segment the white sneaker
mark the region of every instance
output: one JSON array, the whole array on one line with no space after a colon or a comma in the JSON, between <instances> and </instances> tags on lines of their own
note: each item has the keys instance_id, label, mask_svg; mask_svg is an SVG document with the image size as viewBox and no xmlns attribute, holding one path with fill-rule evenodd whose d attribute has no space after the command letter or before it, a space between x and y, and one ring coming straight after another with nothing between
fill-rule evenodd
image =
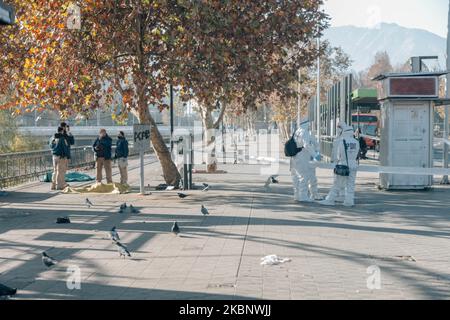
<instances>
[{"instance_id":1,"label":"white sneaker","mask_svg":"<svg viewBox=\"0 0 450 320\"><path fill-rule=\"evenodd\" d=\"M320 201L319 204L325 206L335 206L335 202L330 200L322 200L324 201Z\"/></svg>"}]
</instances>

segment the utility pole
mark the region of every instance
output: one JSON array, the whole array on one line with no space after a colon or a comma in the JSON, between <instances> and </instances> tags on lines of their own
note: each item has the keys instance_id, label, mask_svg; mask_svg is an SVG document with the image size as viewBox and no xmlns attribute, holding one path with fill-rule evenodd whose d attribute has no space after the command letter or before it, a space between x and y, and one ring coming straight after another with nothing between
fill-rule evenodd
<instances>
[{"instance_id":1,"label":"utility pole","mask_svg":"<svg viewBox=\"0 0 450 320\"><path fill-rule=\"evenodd\" d=\"M445 106L444 127L444 136L443 134L444 142L444 168L448 169L448 146L447 142L449 133L449 127L448 123L449 119L449 106ZM450 2L449 0L448 21L447 44L447 73L450 69ZM445 95L447 99L450 99L450 74L447 74L446 89L446 93ZM444 184L450 184L448 176L444 176L441 183Z\"/></svg>"},{"instance_id":2,"label":"utility pole","mask_svg":"<svg viewBox=\"0 0 450 320\"><path fill-rule=\"evenodd\" d=\"M317 48L318 52L317 65L317 94L316 103L317 101L316 110L316 114L317 140L319 144L319 146L321 145L320 118L320 97L321 93L320 88L320 69L321 65L320 56L320 38L317 38Z\"/></svg>"},{"instance_id":3,"label":"utility pole","mask_svg":"<svg viewBox=\"0 0 450 320\"><path fill-rule=\"evenodd\" d=\"M174 146L174 140L173 142L174 135L173 137L174 131L174 90L173 85L170 85L170 117L171 143L171 152L173 152Z\"/></svg>"},{"instance_id":4,"label":"utility pole","mask_svg":"<svg viewBox=\"0 0 450 320\"><path fill-rule=\"evenodd\" d=\"M297 109L297 128L299 128L301 123L301 105L302 101L301 86L301 70L299 67L298 74L298 97L297 104L298 102Z\"/></svg>"},{"instance_id":5,"label":"utility pole","mask_svg":"<svg viewBox=\"0 0 450 320\"><path fill-rule=\"evenodd\" d=\"M449 147L448 143L449 133L449 106L445 104L444 128L444 132L443 136L444 140L443 151L443 167L447 169L449 166ZM450 69L450 0L449 2L448 25L447 48L447 73ZM446 98L449 99L450 97L450 74L446 74ZM448 176L444 176L441 184L450 184Z\"/></svg>"}]
</instances>

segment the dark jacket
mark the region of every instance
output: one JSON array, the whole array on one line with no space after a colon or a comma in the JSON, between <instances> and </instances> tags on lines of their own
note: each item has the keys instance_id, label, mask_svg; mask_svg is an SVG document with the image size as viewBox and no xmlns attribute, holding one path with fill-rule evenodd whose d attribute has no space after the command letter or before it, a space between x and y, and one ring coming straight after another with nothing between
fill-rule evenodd
<instances>
[{"instance_id":1,"label":"dark jacket","mask_svg":"<svg viewBox=\"0 0 450 320\"><path fill-rule=\"evenodd\" d=\"M62 158L70 158L70 146L66 139L64 135L59 133L56 133L52 139L51 137L50 143L50 147L52 151L52 155L61 157Z\"/></svg>"},{"instance_id":2,"label":"dark jacket","mask_svg":"<svg viewBox=\"0 0 450 320\"><path fill-rule=\"evenodd\" d=\"M93 149L97 158L103 158L106 160L111 160L112 158L112 139L107 135L103 138L97 138L93 145Z\"/></svg>"},{"instance_id":3,"label":"dark jacket","mask_svg":"<svg viewBox=\"0 0 450 320\"><path fill-rule=\"evenodd\" d=\"M68 146L68 153L67 158L70 159L71 159L71 145L72 147L75 143L75 139L72 134L64 134L64 136L67 142Z\"/></svg>"},{"instance_id":4,"label":"dark jacket","mask_svg":"<svg viewBox=\"0 0 450 320\"><path fill-rule=\"evenodd\" d=\"M367 144L365 140L365 138L361 137L360 136L358 140L359 140L360 149L362 150L366 150L367 148Z\"/></svg>"},{"instance_id":5,"label":"dark jacket","mask_svg":"<svg viewBox=\"0 0 450 320\"><path fill-rule=\"evenodd\" d=\"M126 139L126 138L119 137L119 138L116 145L115 158L128 158L129 154L129 149L128 142Z\"/></svg>"}]
</instances>

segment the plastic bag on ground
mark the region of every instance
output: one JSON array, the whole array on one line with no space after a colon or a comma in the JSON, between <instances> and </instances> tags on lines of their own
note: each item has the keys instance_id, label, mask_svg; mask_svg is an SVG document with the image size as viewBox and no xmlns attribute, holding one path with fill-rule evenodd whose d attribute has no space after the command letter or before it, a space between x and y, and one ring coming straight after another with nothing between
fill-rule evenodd
<instances>
[{"instance_id":1,"label":"plastic bag on ground","mask_svg":"<svg viewBox=\"0 0 450 320\"><path fill-rule=\"evenodd\" d=\"M261 265L278 265L293 261L289 258L281 258L276 255L270 255L263 258L261 258Z\"/></svg>"}]
</instances>

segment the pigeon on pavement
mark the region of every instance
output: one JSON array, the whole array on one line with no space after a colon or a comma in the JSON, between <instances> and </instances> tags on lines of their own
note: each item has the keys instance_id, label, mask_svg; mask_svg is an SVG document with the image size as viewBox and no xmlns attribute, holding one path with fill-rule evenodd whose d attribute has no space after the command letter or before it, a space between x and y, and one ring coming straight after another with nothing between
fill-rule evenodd
<instances>
[{"instance_id":1,"label":"pigeon on pavement","mask_svg":"<svg viewBox=\"0 0 450 320\"><path fill-rule=\"evenodd\" d=\"M129 252L127 247L120 242L116 240L113 240L117 247L118 251L120 255L120 257L126 258L127 256L130 257L132 257L131 256L130 252Z\"/></svg>"},{"instance_id":2,"label":"pigeon on pavement","mask_svg":"<svg viewBox=\"0 0 450 320\"><path fill-rule=\"evenodd\" d=\"M116 241L120 241L120 237L117 231L115 226L110 230L109 235L111 240Z\"/></svg>"},{"instance_id":3,"label":"pigeon on pavement","mask_svg":"<svg viewBox=\"0 0 450 320\"><path fill-rule=\"evenodd\" d=\"M134 207L134 206L130 204L129 209L132 214L136 214L141 212L140 211Z\"/></svg>"},{"instance_id":4,"label":"pigeon on pavement","mask_svg":"<svg viewBox=\"0 0 450 320\"><path fill-rule=\"evenodd\" d=\"M203 184L204 187L202 191L205 192L209 191L210 187L208 184L204 183Z\"/></svg>"},{"instance_id":5,"label":"pigeon on pavement","mask_svg":"<svg viewBox=\"0 0 450 320\"><path fill-rule=\"evenodd\" d=\"M10 297L16 295L17 291L18 290L14 288L14 289L0 283L0 297Z\"/></svg>"},{"instance_id":6,"label":"pigeon on pavement","mask_svg":"<svg viewBox=\"0 0 450 320\"><path fill-rule=\"evenodd\" d=\"M209 212L207 208L203 205L202 205L201 209L201 213L205 216L209 215Z\"/></svg>"},{"instance_id":7,"label":"pigeon on pavement","mask_svg":"<svg viewBox=\"0 0 450 320\"><path fill-rule=\"evenodd\" d=\"M271 184L277 184L279 183L276 179L277 176L270 176L266 181L264 186L266 189L270 187Z\"/></svg>"},{"instance_id":8,"label":"pigeon on pavement","mask_svg":"<svg viewBox=\"0 0 450 320\"><path fill-rule=\"evenodd\" d=\"M188 197L188 195L182 193L178 193L179 198L183 199Z\"/></svg>"},{"instance_id":9,"label":"pigeon on pavement","mask_svg":"<svg viewBox=\"0 0 450 320\"><path fill-rule=\"evenodd\" d=\"M119 209L119 213L125 213L123 212L127 209L127 205L126 203L122 203L124 204L121 204Z\"/></svg>"},{"instance_id":10,"label":"pigeon on pavement","mask_svg":"<svg viewBox=\"0 0 450 320\"><path fill-rule=\"evenodd\" d=\"M178 235L180 233L180 229L177 222L174 222L173 226L172 227L172 233L175 233L173 234Z\"/></svg>"},{"instance_id":11,"label":"pigeon on pavement","mask_svg":"<svg viewBox=\"0 0 450 320\"><path fill-rule=\"evenodd\" d=\"M85 202L87 207L90 208L93 206L94 206L92 202L87 198L86 198Z\"/></svg>"},{"instance_id":12,"label":"pigeon on pavement","mask_svg":"<svg viewBox=\"0 0 450 320\"><path fill-rule=\"evenodd\" d=\"M44 265L48 268L52 268L51 267L57 264L57 261L51 257L46 254L48 253L44 252L42 254L42 261Z\"/></svg>"}]
</instances>

